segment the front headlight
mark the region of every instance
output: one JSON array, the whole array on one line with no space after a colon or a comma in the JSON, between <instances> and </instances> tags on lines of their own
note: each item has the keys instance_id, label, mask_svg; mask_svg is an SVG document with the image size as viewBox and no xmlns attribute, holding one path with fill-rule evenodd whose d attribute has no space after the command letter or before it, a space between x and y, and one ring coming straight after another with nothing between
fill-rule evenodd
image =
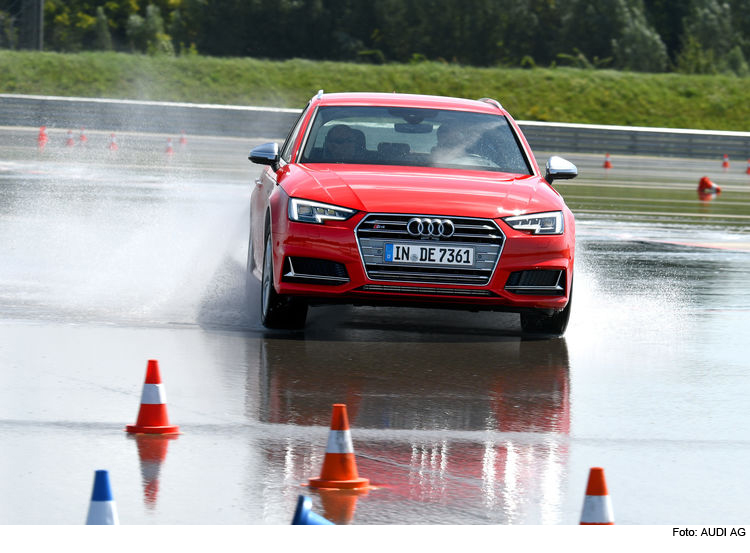
<instances>
[{"instance_id":1,"label":"front headlight","mask_svg":"<svg viewBox=\"0 0 750 553\"><path fill-rule=\"evenodd\" d=\"M356 210L328 204L295 198L291 198L288 205L288 216L290 220L302 222L321 224L328 220L341 221L351 218L356 212Z\"/></svg>"},{"instance_id":2,"label":"front headlight","mask_svg":"<svg viewBox=\"0 0 750 553\"><path fill-rule=\"evenodd\" d=\"M509 226L516 230L528 232L535 235L558 235L563 233L564 226L562 212L558 211L554 212L547 212L507 217L503 219Z\"/></svg>"}]
</instances>

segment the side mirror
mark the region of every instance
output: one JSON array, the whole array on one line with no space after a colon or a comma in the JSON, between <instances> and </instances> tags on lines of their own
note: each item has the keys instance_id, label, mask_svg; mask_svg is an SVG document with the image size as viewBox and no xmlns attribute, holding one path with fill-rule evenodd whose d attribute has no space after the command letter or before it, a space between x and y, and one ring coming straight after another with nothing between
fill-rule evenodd
<instances>
[{"instance_id":1,"label":"side mirror","mask_svg":"<svg viewBox=\"0 0 750 553\"><path fill-rule=\"evenodd\" d=\"M278 169L280 157L278 143L266 143L258 146L252 149L248 159L253 163L271 166L274 171Z\"/></svg>"},{"instance_id":2,"label":"side mirror","mask_svg":"<svg viewBox=\"0 0 750 553\"><path fill-rule=\"evenodd\" d=\"M546 164L546 171L545 178L550 185L555 179L571 179L576 177L578 173L577 168L574 164L559 156L551 156Z\"/></svg>"}]
</instances>

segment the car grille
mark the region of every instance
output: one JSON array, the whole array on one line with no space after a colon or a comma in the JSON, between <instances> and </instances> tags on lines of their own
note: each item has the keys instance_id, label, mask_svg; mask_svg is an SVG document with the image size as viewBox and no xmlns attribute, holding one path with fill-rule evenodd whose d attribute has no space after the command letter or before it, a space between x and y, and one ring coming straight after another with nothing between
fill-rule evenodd
<instances>
[{"instance_id":1,"label":"car grille","mask_svg":"<svg viewBox=\"0 0 750 553\"><path fill-rule=\"evenodd\" d=\"M429 288L423 287L387 285L365 285L357 289L358 291L373 292L378 292L392 294L407 294L412 295L416 294L467 297L491 297L496 296L491 291L482 289L477 290L461 288Z\"/></svg>"},{"instance_id":2,"label":"car grille","mask_svg":"<svg viewBox=\"0 0 750 553\"><path fill-rule=\"evenodd\" d=\"M407 230L407 223L416 215L388 214L370 214L359 223L356 232L360 252L368 277L373 280L439 284L484 286L489 283L503 247L505 236L495 222L490 219L417 215L416 217L439 219L450 219L456 230L450 237L422 239L410 235ZM426 244L474 247L475 253L474 267L429 265L402 263L385 263L384 258L385 244L394 242L417 246Z\"/></svg>"}]
</instances>

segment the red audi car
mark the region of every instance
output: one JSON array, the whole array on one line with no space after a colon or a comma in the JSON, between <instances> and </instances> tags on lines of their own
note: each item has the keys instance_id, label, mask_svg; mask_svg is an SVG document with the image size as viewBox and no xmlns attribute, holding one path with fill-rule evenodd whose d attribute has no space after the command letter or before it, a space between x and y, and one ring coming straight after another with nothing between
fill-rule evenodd
<instances>
[{"instance_id":1,"label":"red audi car","mask_svg":"<svg viewBox=\"0 0 750 553\"><path fill-rule=\"evenodd\" d=\"M302 328L310 305L334 303L508 311L519 312L523 332L561 335L566 329L571 307L574 254L574 218L560 194L551 185L553 179L575 178L578 168L560 157L550 157L543 175L519 126L497 101L402 94L356 93L322 94L312 97L282 146L270 142L252 149L249 160L267 166L256 181L251 200L251 232L248 256L248 272L261 280L261 319L267 328Z\"/></svg>"}]
</instances>

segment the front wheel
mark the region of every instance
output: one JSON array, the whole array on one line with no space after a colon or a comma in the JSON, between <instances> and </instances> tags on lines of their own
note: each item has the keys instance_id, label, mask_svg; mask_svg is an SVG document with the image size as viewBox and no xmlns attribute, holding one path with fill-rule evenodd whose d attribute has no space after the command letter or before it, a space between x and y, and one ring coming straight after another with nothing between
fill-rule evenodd
<instances>
[{"instance_id":1,"label":"front wheel","mask_svg":"<svg viewBox=\"0 0 750 553\"><path fill-rule=\"evenodd\" d=\"M569 321L572 303L572 281L569 297L569 301L564 309L551 315L536 311L526 312L522 312L520 316L521 320L521 326L524 333L533 334L545 334L561 336L565 331Z\"/></svg>"},{"instance_id":2,"label":"front wheel","mask_svg":"<svg viewBox=\"0 0 750 553\"><path fill-rule=\"evenodd\" d=\"M261 321L264 326L273 329L299 329L304 327L306 319L308 307L306 302L289 296L281 295L276 292L273 280L273 257L271 237L270 232L266 238L262 276L261 295Z\"/></svg>"}]
</instances>

